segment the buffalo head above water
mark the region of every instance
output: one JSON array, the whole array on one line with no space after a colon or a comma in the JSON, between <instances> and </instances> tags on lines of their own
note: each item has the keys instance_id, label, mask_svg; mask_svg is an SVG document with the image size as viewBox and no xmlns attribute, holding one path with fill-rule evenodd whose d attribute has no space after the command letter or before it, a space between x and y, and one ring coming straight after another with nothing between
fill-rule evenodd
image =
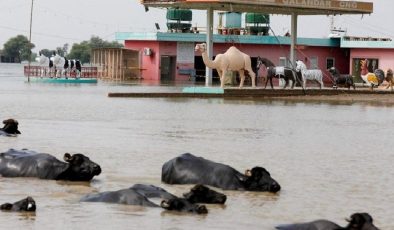
<instances>
[{"instance_id":1,"label":"buffalo head above water","mask_svg":"<svg viewBox=\"0 0 394 230\"><path fill-rule=\"evenodd\" d=\"M255 167L250 170L246 170L245 173L246 178L244 181L244 185L246 190L251 191L259 191L278 192L281 188L281 186L272 178L270 174L265 168L259 167Z\"/></svg>"},{"instance_id":2,"label":"buffalo head above water","mask_svg":"<svg viewBox=\"0 0 394 230\"><path fill-rule=\"evenodd\" d=\"M5 203L1 205L0 206L0 210L11 211L21 211L34 212L36 209L36 204L33 198L29 196L29 197L23 199L12 204L10 203Z\"/></svg>"},{"instance_id":3,"label":"buffalo head above water","mask_svg":"<svg viewBox=\"0 0 394 230\"><path fill-rule=\"evenodd\" d=\"M64 161L68 163L68 165L67 170L60 174L58 178L56 179L63 179L77 181L89 181L95 176L99 175L101 172L101 167L96 163L92 161L87 157L84 155L79 153L71 155L72 154L66 153L64 155Z\"/></svg>"},{"instance_id":4,"label":"buffalo head above water","mask_svg":"<svg viewBox=\"0 0 394 230\"><path fill-rule=\"evenodd\" d=\"M14 119L5 119L7 120L3 120L4 127L0 129L2 131L8 134L21 134L21 133L18 129L18 121Z\"/></svg>"}]
</instances>

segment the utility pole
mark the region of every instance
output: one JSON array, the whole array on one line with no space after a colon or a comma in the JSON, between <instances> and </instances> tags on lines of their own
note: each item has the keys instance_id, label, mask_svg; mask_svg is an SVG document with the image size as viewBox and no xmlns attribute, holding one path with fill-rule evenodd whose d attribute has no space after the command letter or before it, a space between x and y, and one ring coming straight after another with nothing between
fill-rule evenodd
<instances>
[{"instance_id":1,"label":"utility pole","mask_svg":"<svg viewBox=\"0 0 394 230\"><path fill-rule=\"evenodd\" d=\"M31 8L30 23L29 40L29 52L28 69L28 82L30 82L30 68L31 66L30 67L31 61L31 53L32 53L30 45L31 45L31 38L32 28L32 24L33 8L34 0L31 0Z\"/></svg>"}]
</instances>

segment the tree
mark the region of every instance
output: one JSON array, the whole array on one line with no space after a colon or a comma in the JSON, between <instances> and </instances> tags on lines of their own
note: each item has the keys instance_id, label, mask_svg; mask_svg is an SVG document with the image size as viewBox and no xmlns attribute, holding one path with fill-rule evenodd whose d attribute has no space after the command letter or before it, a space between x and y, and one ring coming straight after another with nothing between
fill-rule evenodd
<instances>
[{"instance_id":1,"label":"tree","mask_svg":"<svg viewBox=\"0 0 394 230\"><path fill-rule=\"evenodd\" d=\"M55 51L56 50L42 49L40 52L41 54L47 57L51 57Z\"/></svg>"},{"instance_id":2,"label":"tree","mask_svg":"<svg viewBox=\"0 0 394 230\"><path fill-rule=\"evenodd\" d=\"M73 44L73 45L70 52L67 57L69 59L78 59L83 63L91 62L90 61L90 56L92 48L119 48L123 47L123 45L115 41L109 42L102 39L96 36L92 36L90 40L88 41L84 41L78 44L78 43Z\"/></svg>"},{"instance_id":3,"label":"tree","mask_svg":"<svg viewBox=\"0 0 394 230\"><path fill-rule=\"evenodd\" d=\"M27 37L23 35L18 35L15 37L11 38L4 44L3 55L7 58L17 60L19 61L28 60L31 55L31 50L36 46L32 43L29 43L29 41Z\"/></svg>"}]
</instances>

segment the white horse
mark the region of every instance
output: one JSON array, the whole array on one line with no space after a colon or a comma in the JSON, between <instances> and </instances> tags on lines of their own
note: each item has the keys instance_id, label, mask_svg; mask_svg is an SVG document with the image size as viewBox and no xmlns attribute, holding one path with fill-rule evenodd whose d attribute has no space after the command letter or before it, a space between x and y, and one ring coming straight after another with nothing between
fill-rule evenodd
<instances>
[{"instance_id":1,"label":"white horse","mask_svg":"<svg viewBox=\"0 0 394 230\"><path fill-rule=\"evenodd\" d=\"M302 61L298 60L297 62L296 60L296 69L297 71L301 71L303 82L303 88L306 89L306 83L308 80L311 81L315 81L319 83L320 84L320 88L321 90L324 86L323 81L323 74L321 70L320 69L316 69L308 70L306 66Z\"/></svg>"},{"instance_id":2,"label":"white horse","mask_svg":"<svg viewBox=\"0 0 394 230\"><path fill-rule=\"evenodd\" d=\"M40 72L40 76L46 76L47 72L49 74L51 69L50 64L50 59L44 55L40 52L39 53L40 56L36 57L36 60L41 68Z\"/></svg>"},{"instance_id":3,"label":"white horse","mask_svg":"<svg viewBox=\"0 0 394 230\"><path fill-rule=\"evenodd\" d=\"M64 73L65 58L55 53L53 54L55 54L51 59L53 62L54 67L55 65L55 72L54 76L57 77L61 77Z\"/></svg>"}]
</instances>

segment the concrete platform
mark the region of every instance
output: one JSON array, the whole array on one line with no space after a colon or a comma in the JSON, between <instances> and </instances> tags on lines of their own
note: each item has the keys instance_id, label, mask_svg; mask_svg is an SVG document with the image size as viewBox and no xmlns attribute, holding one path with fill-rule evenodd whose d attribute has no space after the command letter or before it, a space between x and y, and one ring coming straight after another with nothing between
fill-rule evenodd
<instances>
[{"instance_id":1,"label":"concrete platform","mask_svg":"<svg viewBox=\"0 0 394 230\"><path fill-rule=\"evenodd\" d=\"M232 88L226 88L224 89L218 88L214 90L216 88L210 88L210 90L204 89L197 89L200 87L191 87L181 92L163 92L157 93L153 92L145 93L132 92L128 93L108 93L108 97L123 97L146 98L166 98L170 97L177 98L236 98L240 99L244 98L247 99L277 97L309 96L316 96L323 95L321 96L348 95L353 95L357 94L362 95L366 95L370 94L377 95L387 95L392 94L394 98L394 92L387 90L376 89L372 91L366 88L353 90L341 89L334 89L328 88L320 90L321 89L309 89L305 90L299 89L275 89L249 88L244 88L240 89L236 87ZM222 89L224 93L220 93ZM205 88L204 86L199 88Z\"/></svg>"}]
</instances>

